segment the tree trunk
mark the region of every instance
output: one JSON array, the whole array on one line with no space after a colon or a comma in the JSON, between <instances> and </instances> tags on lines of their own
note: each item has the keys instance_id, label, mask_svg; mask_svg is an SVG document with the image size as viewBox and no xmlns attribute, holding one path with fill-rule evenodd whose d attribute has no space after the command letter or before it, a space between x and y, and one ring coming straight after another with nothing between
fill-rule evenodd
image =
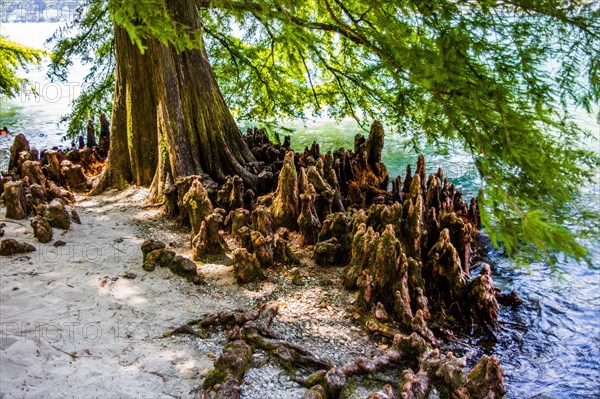
<instances>
[{"instance_id":1,"label":"tree trunk","mask_svg":"<svg viewBox=\"0 0 600 399\"><path fill-rule=\"evenodd\" d=\"M259 178L246 170L247 163L255 160L245 143L239 130L224 100L215 78L200 34L197 49L179 52L171 46L166 46L155 40L147 40L145 53L141 54L122 28L115 26L115 40L117 69L115 94L112 114L113 127L107 168L96 191L100 191L109 186L122 187L124 182L147 186L151 183L151 198L156 201L162 200L165 190L179 178L191 175L205 173L218 182L224 181L227 175L240 175L248 187L255 187ZM192 0L171 0L165 3L174 21L190 27L193 32L202 32L197 9Z\"/></svg>"}]
</instances>

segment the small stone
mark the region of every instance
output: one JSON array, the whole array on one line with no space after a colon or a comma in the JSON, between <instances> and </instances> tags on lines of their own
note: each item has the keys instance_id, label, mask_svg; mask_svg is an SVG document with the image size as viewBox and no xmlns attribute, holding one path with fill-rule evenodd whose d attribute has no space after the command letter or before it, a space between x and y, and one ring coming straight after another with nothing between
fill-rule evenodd
<instances>
[{"instance_id":1,"label":"small stone","mask_svg":"<svg viewBox=\"0 0 600 399\"><path fill-rule=\"evenodd\" d=\"M143 261L145 261L148 254L153 251L161 249L163 249L167 246L165 244L157 240L150 239L145 241L141 244L141 248L143 255Z\"/></svg>"},{"instance_id":2,"label":"small stone","mask_svg":"<svg viewBox=\"0 0 600 399\"><path fill-rule=\"evenodd\" d=\"M191 260L180 255L176 255L173 259L168 265L172 272L183 277L196 284L199 284L201 280L198 275L197 271L197 267L195 263Z\"/></svg>"},{"instance_id":3,"label":"small stone","mask_svg":"<svg viewBox=\"0 0 600 399\"><path fill-rule=\"evenodd\" d=\"M146 257L143 264L143 269L147 271L153 271L157 266L164 267L169 266L175 257L175 252L169 250L162 248L164 249L159 249L149 252Z\"/></svg>"},{"instance_id":4,"label":"small stone","mask_svg":"<svg viewBox=\"0 0 600 399\"><path fill-rule=\"evenodd\" d=\"M66 245L66 242L65 242L61 240L58 240L53 243L53 245L56 247L61 247Z\"/></svg>"}]
</instances>

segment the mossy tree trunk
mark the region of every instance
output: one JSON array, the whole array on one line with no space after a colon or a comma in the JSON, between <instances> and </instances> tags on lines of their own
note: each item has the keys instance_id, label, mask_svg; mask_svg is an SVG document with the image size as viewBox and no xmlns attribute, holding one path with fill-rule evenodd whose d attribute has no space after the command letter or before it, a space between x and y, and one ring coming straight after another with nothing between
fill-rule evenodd
<instances>
[{"instance_id":1,"label":"mossy tree trunk","mask_svg":"<svg viewBox=\"0 0 600 399\"><path fill-rule=\"evenodd\" d=\"M133 44L123 29L115 26L115 44L117 56L116 85L113 108L113 133L106 171L96 191L100 191L110 186L122 187L126 182L151 187L151 198L160 202L166 189L180 177L205 173L218 182L224 181L227 175L239 175L249 187L256 187L257 177L246 170L247 163L255 160L247 146L224 100L213 73L201 36L196 49L179 52L154 40L147 40L144 54ZM194 31L202 32L197 8L191 0L173 0L165 3L174 20L188 26Z\"/></svg>"}]
</instances>

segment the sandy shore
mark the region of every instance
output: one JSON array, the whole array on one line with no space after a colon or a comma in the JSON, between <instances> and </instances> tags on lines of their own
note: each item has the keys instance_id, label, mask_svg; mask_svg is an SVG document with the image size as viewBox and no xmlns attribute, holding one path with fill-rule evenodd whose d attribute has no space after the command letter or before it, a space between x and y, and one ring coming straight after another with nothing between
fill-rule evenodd
<instances>
[{"instance_id":1,"label":"sandy shore","mask_svg":"<svg viewBox=\"0 0 600 399\"><path fill-rule=\"evenodd\" d=\"M117 397L125 398L158 397L191 397L190 390L198 386L201 374L211 368L214 355L206 350L218 351L222 343L206 344L204 350L191 340L183 338L161 339L162 334L172 325L176 325L203 314L229 308L238 308L237 304L225 297L219 301L198 294L196 287L164 270L150 273L142 271L140 245L145 238L135 224L156 216L156 210L137 208L144 201L145 191L131 190L122 193L82 199L77 205L83 224L74 224L68 232L54 229L54 241L41 245L32 236L28 221L7 221L5 237L12 237L34 244L37 250L26 256L0 257L0 312L1 322L0 351L0 398ZM52 246L56 239L67 243L62 247ZM123 277L128 271L138 274L134 279Z\"/></svg>"},{"instance_id":2,"label":"sandy shore","mask_svg":"<svg viewBox=\"0 0 600 399\"><path fill-rule=\"evenodd\" d=\"M180 255L191 256L188 232L172 229L153 207L143 207L146 192L142 189L130 189L119 193L113 192L97 197L79 197L76 207L83 223L65 231L54 229L54 240L47 244L40 244L33 238L29 220L16 221L6 220L5 236L35 244L37 250L24 256L0 257L0 398L197 398L197 388L221 351L225 339L222 331L216 331L204 340L188 336L161 337L171 328L207 314L227 309L253 309L261 301L278 300L281 310L272 329L282 337L301 344L340 365L360 354L375 354L378 350L352 322L351 304L353 296L341 289L340 269L316 273L308 266L301 268L305 286L295 286L284 270L270 271L270 281L243 288L236 284L226 258L219 264L200 264L199 268L207 283L196 286L164 269L149 272L143 271L140 244L147 238L162 239ZM265 355L258 352L243 385L242 398L300 398L305 391ZM366 397L367 391L358 389L356 397ZM60 239L67 244L58 248L52 244ZM0 206L0 216L6 210Z\"/></svg>"}]
</instances>

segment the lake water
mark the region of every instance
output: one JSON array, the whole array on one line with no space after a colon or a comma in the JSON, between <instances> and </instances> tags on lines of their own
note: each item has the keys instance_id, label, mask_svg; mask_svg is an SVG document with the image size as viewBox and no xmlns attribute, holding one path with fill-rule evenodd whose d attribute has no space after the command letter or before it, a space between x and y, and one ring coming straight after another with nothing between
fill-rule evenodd
<instances>
[{"instance_id":1,"label":"lake water","mask_svg":"<svg viewBox=\"0 0 600 399\"><path fill-rule=\"evenodd\" d=\"M508 398L581 398L600 397L600 243L591 241L583 243L590 248L593 259L592 267L562 260L557 266L564 272L554 274L548 265L541 263L531 264L519 269L494 249L490 251L490 262L494 267L496 284L504 290L516 290L525 303L517 309L501 308L500 342L485 350L475 341L464 347L472 355L483 351L496 354L500 357L509 391ZM25 133L33 147L40 149L69 144L61 141L66 127L58 123L61 115L68 113L70 103L80 90L85 70L79 66L66 84L51 83L46 78L46 69L42 67L29 71L26 75L41 95L37 98L25 89L14 99L0 98L0 127L7 126L12 133ZM322 152L343 147L352 149L355 133L365 133L352 121L335 122L321 120L308 122L291 122L287 125L296 129L291 138L294 149L301 150L315 140L320 143ZM474 196L481 182L470 157L459 149L451 155L445 156L431 150L426 151L428 172L435 172L439 166L444 168L446 175L466 193ZM31 46L41 47L58 25L50 23L0 24L0 34L10 35L13 39ZM405 152L403 138L387 133L383 154L383 159L391 176L404 175L407 163L415 165L417 154ZM600 212L600 185L585 187L581 202L591 209ZM573 111L579 123L592 132L596 139L592 143L597 149L600 127L594 119L581 112ZM12 137L0 137L0 168L6 165Z\"/></svg>"}]
</instances>

